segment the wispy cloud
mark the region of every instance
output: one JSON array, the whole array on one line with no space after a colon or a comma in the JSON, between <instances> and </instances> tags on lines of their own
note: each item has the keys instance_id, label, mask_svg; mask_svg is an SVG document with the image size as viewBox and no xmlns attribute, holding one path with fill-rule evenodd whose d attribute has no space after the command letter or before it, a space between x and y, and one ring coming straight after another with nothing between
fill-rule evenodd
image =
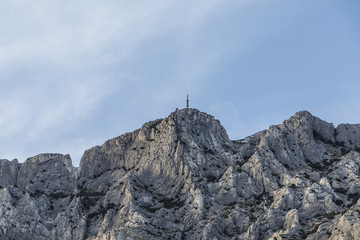
<instances>
[{"instance_id":1,"label":"wispy cloud","mask_svg":"<svg viewBox=\"0 0 360 240\"><path fill-rule=\"evenodd\" d=\"M70 141L71 136L64 137L60 134L65 131L69 132L81 122L96 112L106 98L119 92L123 85L132 79L127 74L126 64L133 59L135 50L146 41L173 31L191 31L221 3L217 0L197 1L152 1L103 1L95 0L63 1L58 0L52 1L39 0L28 2L12 0L5 0L0 2L0 112L0 143L0 157L4 156L11 157L6 152L14 152L13 156L26 154L24 149L29 149L36 144L45 144L44 139L52 132L57 132L58 141ZM73 139L72 147L61 147L73 151L74 145L82 151L87 142L82 139ZM176 80L179 86L182 79L191 79L190 75L196 77L196 72L187 72L179 70L185 74ZM165 95L167 83L162 83ZM89 143L93 144L93 140L89 139ZM146 80L142 80L145 86Z\"/></svg>"},{"instance_id":2,"label":"wispy cloud","mask_svg":"<svg viewBox=\"0 0 360 240\"><path fill-rule=\"evenodd\" d=\"M77 165L81 154L84 150L109 138L141 126L144 121L163 116L176 107L184 106L183 100L188 92L191 96L191 105L218 117L227 129L231 138L240 138L281 122L299 109L320 110L335 122L339 119L355 119L359 103L357 99L358 57L357 32L342 21L347 12L339 15L339 3L326 3L328 8L313 5L313 1L257 1L253 0L231 1L209 0L190 1L160 0L151 1L99 0L35 0L31 1L3 0L0 5L0 157L24 159L39 152L54 151L73 154ZM334 81L345 88L356 89L349 93L343 92L340 100L330 97L339 93L338 86L333 86ZM354 34L353 38L346 37L349 32ZM303 59L298 65L295 59ZM332 60L345 59L339 63ZM356 13L349 12L356 19ZM327 79L321 84L320 79ZM197 104L192 103L197 98Z\"/></svg>"}]
</instances>

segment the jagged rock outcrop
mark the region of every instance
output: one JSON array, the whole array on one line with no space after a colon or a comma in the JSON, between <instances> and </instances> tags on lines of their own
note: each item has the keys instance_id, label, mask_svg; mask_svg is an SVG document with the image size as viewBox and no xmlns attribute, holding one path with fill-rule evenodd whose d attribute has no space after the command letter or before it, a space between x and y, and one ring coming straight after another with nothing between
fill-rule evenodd
<instances>
[{"instance_id":1,"label":"jagged rock outcrop","mask_svg":"<svg viewBox=\"0 0 360 240\"><path fill-rule=\"evenodd\" d=\"M70 156L58 154L43 154L30 158L22 164L16 161L0 160L0 239L81 239L104 240L129 239L359 239L360 207L360 125L342 124L336 128L305 111L299 112L281 124L260 132L241 140L231 141L219 121L212 116L194 109L183 109L172 113L166 118L146 123L139 129L107 141L101 146L93 147L84 153L79 168L72 167Z\"/></svg>"},{"instance_id":2,"label":"jagged rock outcrop","mask_svg":"<svg viewBox=\"0 0 360 240\"><path fill-rule=\"evenodd\" d=\"M0 186L3 187L11 186L15 184L16 184L16 182L20 165L16 159L12 160L14 161L3 160L5 159L0 159Z\"/></svg>"}]
</instances>

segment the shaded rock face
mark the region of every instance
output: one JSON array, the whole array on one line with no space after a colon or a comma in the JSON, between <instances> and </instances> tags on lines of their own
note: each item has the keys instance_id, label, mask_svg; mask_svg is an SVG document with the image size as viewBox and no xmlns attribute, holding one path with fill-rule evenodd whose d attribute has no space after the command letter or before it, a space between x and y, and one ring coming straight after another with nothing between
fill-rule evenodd
<instances>
[{"instance_id":1,"label":"shaded rock face","mask_svg":"<svg viewBox=\"0 0 360 240\"><path fill-rule=\"evenodd\" d=\"M101 146L93 147L84 153L79 168L72 167L70 156L58 154L43 154L33 157L21 164L16 161L0 160L0 239L89 239L96 240L135 239L360 239L360 125L342 124L336 127L315 117L303 110L281 124L241 140L231 141L219 121L212 116L194 109L183 109L172 113L166 118L146 123L138 130L107 141Z\"/></svg>"},{"instance_id":2,"label":"shaded rock face","mask_svg":"<svg viewBox=\"0 0 360 240\"><path fill-rule=\"evenodd\" d=\"M16 182L20 166L20 165L16 159L10 162L11 161L0 159L0 181L1 187L13 186Z\"/></svg>"}]
</instances>

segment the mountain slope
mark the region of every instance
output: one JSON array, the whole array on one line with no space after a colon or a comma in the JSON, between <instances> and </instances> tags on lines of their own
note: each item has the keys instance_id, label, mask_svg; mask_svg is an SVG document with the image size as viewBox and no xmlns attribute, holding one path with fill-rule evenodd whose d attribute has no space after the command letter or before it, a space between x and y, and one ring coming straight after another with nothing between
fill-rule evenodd
<instances>
[{"instance_id":1,"label":"mountain slope","mask_svg":"<svg viewBox=\"0 0 360 240\"><path fill-rule=\"evenodd\" d=\"M305 111L299 112L281 124L238 141L231 141L219 121L212 116L194 109L183 109L172 113L166 118L146 123L139 129L110 140L85 152L78 169L74 168L68 155L54 154L44 154L33 157L21 164L16 161L0 160L0 239L297 239L360 239L360 154L360 125L342 124L336 128Z\"/></svg>"}]
</instances>

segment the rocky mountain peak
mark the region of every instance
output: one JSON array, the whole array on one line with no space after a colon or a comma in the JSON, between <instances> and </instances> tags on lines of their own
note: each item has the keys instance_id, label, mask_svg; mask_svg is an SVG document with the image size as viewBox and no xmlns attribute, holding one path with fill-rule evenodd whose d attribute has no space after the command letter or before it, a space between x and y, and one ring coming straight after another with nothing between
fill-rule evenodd
<instances>
[{"instance_id":1,"label":"rocky mountain peak","mask_svg":"<svg viewBox=\"0 0 360 240\"><path fill-rule=\"evenodd\" d=\"M167 119L171 119L174 121L177 135L178 135L180 141L190 144L187 140L190 136L198 145L207 145L209 148L209 144L215 148L218 146L232 147L232 141L230 141L226 132L219 120L215 119L213 116L195 109L190 108L186 108L175 112L170 115Z\"/></svg>"},{"instance_id":2,"label":"rocky mountain peak","mask_svg":"<svg viewBox=\"0 0 360 240\"><path fill-rule=\"evenodd\" d=\"M282 123L240 140L231 141L221 123L210 115L191 108L174 111L166 118L148 122L138 129L107 141L103 145L94 147L84 152L79 168L73 168L69 155L53 154L43 154L30 158L23 163L16 161L0 160L0 239L112 239L317 239L359 239L360 199L360 124L341 124L336 127L302 110Z\"/></svg>"},{"instance_id":3,"label":"rocky mountain peak","mask_svg":"<svg viewBox=\"0 0 360 240\"><path fill-rule=\"evenodd\" d=\"M219 121L212 116L195 109L188 108L173 112L166 118L145 123L141 128L135 131L110 140L101 146L95 147L85 152L79 167L80 182L84 182L84 186L93 189L104 189L104 185L99 183L98 178L103 178L105 182L111 183L122 177L127 177L130 173L145 179L150 175L153 178L148 180L149 185L155 185L155 183L151 183L156 177L162 186L173 185L187 177L198 177L204 173L203 169L207 169L211 172L205 174L212 174L217 177L224 170L223 161L229 162L229 159L224 159L220 162L215 164L216 158L207 159L204 155L208 156L221 154L223 148L228 149L233 149L233 143L228 137L225 130L221 125ZM207 165L220 165L221 171L214 172ZM163 195L168 192L168 188L161 190ZM91 180L96 178L96 181Z\"/></svg>"}]
</instances>

